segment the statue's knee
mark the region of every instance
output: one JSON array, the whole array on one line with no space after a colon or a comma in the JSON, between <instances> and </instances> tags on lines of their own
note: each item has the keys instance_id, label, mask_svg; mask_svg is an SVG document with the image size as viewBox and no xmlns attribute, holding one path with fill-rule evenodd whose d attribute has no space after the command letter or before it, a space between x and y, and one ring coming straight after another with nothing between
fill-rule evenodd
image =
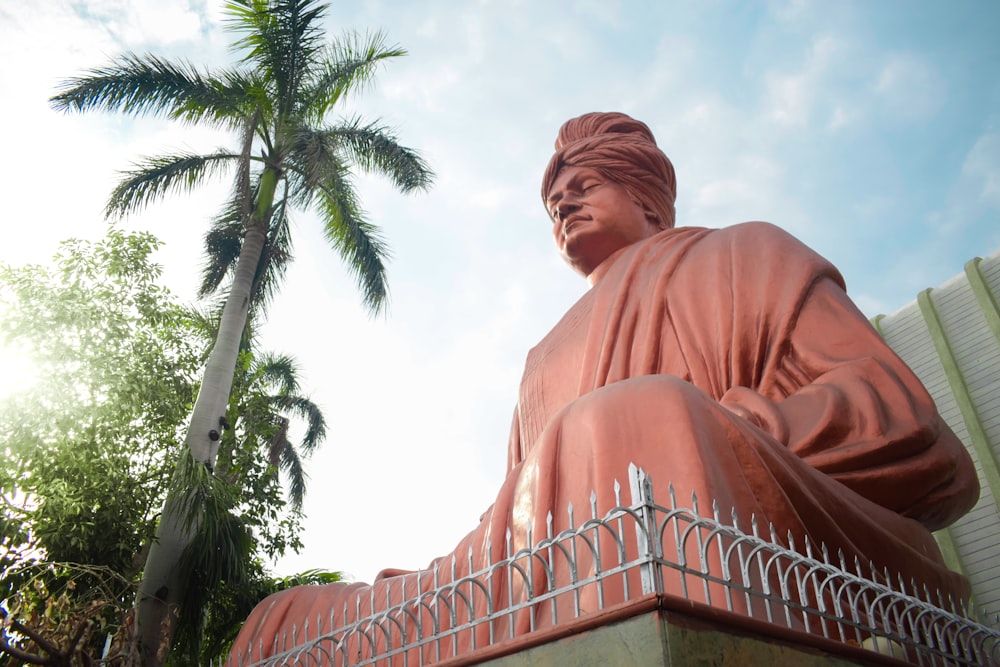
<instances>
[{"instance_id":1,"label":"statue's knee","mask_svg":"<svg viewBox=\"0 0 1000 667\"><path fill-rule=\"evenodd\" d=\"M668 413L678 410L688 412L693 404L702 404L707 398L706 394L686 381L673 375L649 375L629 379L607 385L577 399L571 406L577 412L582 411L592 418L610 418L636 412L646 412L650 411Z\"/></svg>"},{"instance_id":2,"label":"statue's knee","mask_svg":"<svg viewBox=\"0 0 1000 667\"><path fill-rule=\"evenodd\" d=\"M686 404L692 401L702 401L706 395L699 389L690 383L674 375L648 375L633 378L609 385L603 389L609 389L615 400L632 404L650 402L659 405Z\"/></svg>"}]
</instances>

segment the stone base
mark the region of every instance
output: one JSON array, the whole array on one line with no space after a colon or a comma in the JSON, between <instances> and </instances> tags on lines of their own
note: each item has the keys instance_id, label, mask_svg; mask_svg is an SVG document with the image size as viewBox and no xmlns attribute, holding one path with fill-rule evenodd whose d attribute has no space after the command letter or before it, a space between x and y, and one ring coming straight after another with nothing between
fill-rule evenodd
<instances>
[{"instance_id":1,"label":"stone base","mask_svg":"<svg viewBox=\"0 0 1000 667\"><path fill-rule=\"evenodd\" d=\"M802 636L789 633L780 636L755 632L753 627L739 627L663 609L657 609L543 643L521 648L511 647L515 652L477 663L463 660L463 664L479 664L485 667L538 667L545 666L592 667L742 667L751 666L780 667L846 667L907 664L899 660L855 647L808 636L809 643L795 640Z\"/></svg>"}]
</instances>

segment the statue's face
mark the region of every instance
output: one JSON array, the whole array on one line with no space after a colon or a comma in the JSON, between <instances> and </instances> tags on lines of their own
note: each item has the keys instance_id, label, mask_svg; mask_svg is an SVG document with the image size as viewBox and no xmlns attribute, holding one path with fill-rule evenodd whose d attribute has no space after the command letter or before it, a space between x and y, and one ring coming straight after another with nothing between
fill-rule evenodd
<instances>
[{"instance_id":1,"label":"statue's face","mask_svg":"<svg viewBox=\"0 0 1000 667\"><path fill-rule=\"evenodd\" d=\"M632 198L624 186L610 180L598 171L589 167L566 166L560 170L547 196L546 204L553 223L553 235L560 254L579 273L587 277L606 259L619 249L647 238L658 232L659 228L650 220L645 209Z\"/></svg>"}]
</instances>

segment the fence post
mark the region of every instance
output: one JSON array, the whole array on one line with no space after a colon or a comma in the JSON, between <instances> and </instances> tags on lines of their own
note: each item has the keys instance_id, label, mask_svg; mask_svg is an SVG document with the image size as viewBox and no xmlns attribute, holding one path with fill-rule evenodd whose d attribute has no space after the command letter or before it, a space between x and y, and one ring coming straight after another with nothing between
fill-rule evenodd
<instances>
[{"instance_id":1,"label":"fence post","mask_svg":"<svg viewBox=\"0 0 1000 667\"><path fill-rule=\"evenodd\" d=\"M651 480L644 470L630 463L628 471L632 508L637 511L641 519L636 525L637 548L640 561L640 574L643 594L662 593L662 584L659 575L658 561L661 547L655 515Z\"/></svg>"}]
</instances>

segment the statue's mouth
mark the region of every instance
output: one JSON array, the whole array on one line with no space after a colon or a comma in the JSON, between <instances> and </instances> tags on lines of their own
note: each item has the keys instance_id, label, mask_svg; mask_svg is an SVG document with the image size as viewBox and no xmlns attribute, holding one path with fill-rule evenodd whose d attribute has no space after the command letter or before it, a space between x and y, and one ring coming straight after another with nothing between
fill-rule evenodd
<instances>
[{"instance_id":1,"label":"statue's mouth","mask_svg":"<svg viewBox=\"0 0 1000 667\"><path fill-rule=\"evenodd\" d=\"M567 237L579 223L586 221L586 217L576 215L578 216L569 216L562 225L562 233L563 239Z\"/></svg>"}]
</instances>

